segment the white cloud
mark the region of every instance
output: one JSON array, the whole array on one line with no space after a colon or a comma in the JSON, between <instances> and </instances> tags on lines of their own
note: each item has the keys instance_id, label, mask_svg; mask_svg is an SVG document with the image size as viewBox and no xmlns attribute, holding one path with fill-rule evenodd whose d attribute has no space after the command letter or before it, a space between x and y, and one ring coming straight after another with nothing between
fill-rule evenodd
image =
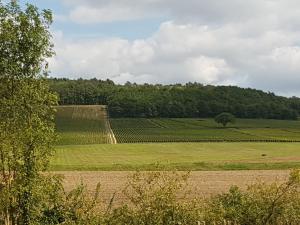
<instances>
[{"instance_id":1,"label":"white cloud","mask_svg":"<svg viewBox=\"0 0 300 225\"><path fill-rule=\"evenodd\" d=\"M146 17L154 17L167 16L178 22L184 22L198 21L199 23L214 24L237 22L245 22L263 18L262 22L272 22L273 24L290 23L290 27L293 24L299 24L298 20L299 8L300 4L298 0L253 0L249 1L239 0L190 0L186 1L176 0L103 0L62 0L66 5L72 8L70 15L73 15L72 18L79 23L95 23L113 21L131 20L135 18ZM73 16L79 15L83 17Z\"/></svg>"},{"instance_id":2,"label":"white cloud","mask_svg":"<svg viewBox=\"0 0 300 225\"><path fill-rule=\"evenodd\" d=\"M290 71L300 72L300 47L298 46L290 46L286 47L280 47L273 50L270 56L270 59L278 66L284 67L282 68L286 69L288 68L289 72Z\"/></svg>"},{"instance_id":3,"label":"white cloud","mask_svg":"<svg viewBox=\"0 0 300 225\"><path fill-rule=\"evenodd\" d=\"M260 65L252 68L252 73L248 80L250 82L257 86L261 86L265 89L272 90L285 95L300 95L299 89L300 83L300 64L299 66L300 58L300 46L286 46L284 47L278 47L273 49L265 55L261 56L257 61L257 65Z\"/></svg>"},{"instance_id":4,"label":"white cloud","mask_svg":"<svg viewBox=\"0 0 300 225\"><path fill-rule=\"evenodd\" d=\"M208 84L221 82L227 79L233 73L232 69L228 66L224 59L210 58L203 56L199 56L201 57L191 58L186 60L185 63L187 74L191 75L192 80L197 81Z\"/></svg>"},{"instance_id":5,"label":"white cloud","mask_svg":"<svg viewBox=\"0 0 300 225\"><path fill-rule=\"evenodd\" d=\"M73 10L71 11L69 16L71 20L76 22L80 24L97 23L109 22L120 21L132 20L140 18L142 18L142 14L138 12L133 12L130 8L122 7L118 8L114 7L97 8L93 8L84 6L78 6Z\"/></svg>"},{"instance_id":6,"label":"white cloud","mask_svg":"<svg viewBox=\"0 0 300 225\"><path fill-rule=\"evenodd\" d=\"M190 25L177 25L172 22L167 22L162 25L158 32L148 39L131 41L115 38L87 40L79 41L65 40L61 33L56 34L55 39L57 56L51 62L53 73L57 75L71 74L76 77L84 76L89 77L96 77L105 79L111 75L116 82L126 82L127 80L140 83L146 82L157 83L164 83L196 81L206 83L220 83L225 82L230 76L233 71L224 59L205 55L205 51L201 53L203 49L207 51L207 43L213 44L212 35L205 35L207 28Z\"/></svg>"},{"instance_id":7,"label":"white cloud","mask_svg":"<svg viewBox=\"0 0 300 225\"><path fill-rule=\"evenodd\" d=\"M71 9L68 18L77 23L97 23L130 20L155 17L162 15L169 17L170 21L163 22L154 34L145 39L127 40L122 38L88 39L74 41L66 39L63 35L56 35L56 45L57 57L51 61L53 74L61 76L111 78L115 81L123 83L127 81L142 83L146 82L155 83L170 83L196 81L211 84L234 84L264 89L284 94L299 93L298 88L300 84L300 32L298 28L300 24L300 2L296 0L253 0L249 1L237 0L191 0L187 1L161 0L63 0Z\"/></svg>"}]
</instances>

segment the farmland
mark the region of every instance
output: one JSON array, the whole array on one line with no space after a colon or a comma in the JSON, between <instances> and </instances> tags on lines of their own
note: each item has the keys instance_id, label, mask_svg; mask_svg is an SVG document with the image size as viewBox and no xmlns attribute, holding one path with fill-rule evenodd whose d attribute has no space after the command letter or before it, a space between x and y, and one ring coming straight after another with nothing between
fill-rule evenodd
<instances>
[{"instance_id":1,"label":"farmland","mask_svg":"<svg viewBox=\"0 0 300 225\"><path fill-rule=\"evenodd\" d=\"M262 169L287 169L300 167L300 143L300 121L291 121L256 119L238 119L235 124L231 124L225 129L211 119L163 118L148 119L144 118L114 118L108 119L107 111L105 106L61 106L57 108L56 125L60 138L56 147L56 153L51 162L51 170L105 170L109 171L116 170L134 170L138 169L147 170L165 169L170 170L239 170ZM119 143L112 146L111 143Z\"/></svg>"},{"instance_id":2,"label":"farmland","mask_svg":"<svg viewBox=\"0 0 300 225\"><path fill-rule=\"evenodd\" d=\"M300 167L300 152L298 143L246 143L170 143L136 144L125 144L109 145L105 144L95 145L69 145L56 147L56 154L51 163L51 170L105 170L110 171L117 170L134 170L138 169L145 170L150 170L165 169L170 170L174 169L181 170L238 170L261 169L286 169Z\"/></svg>"},{"instance_id":3,"label":"farmland","mask_svg":"<svg viewBox=\"0 0 300 225\"><path fill-rule=\"evenodd\" d=\"M63 184L66 190L70 190L81 183L85 184L89 193L94 194L96 183L101 182L101 194L103 202L109 204L113 195L118 206L128 202L122 191L127 184L129 176L136 170L147 171L167 170L192 171L186 187L191 191L187 198L204 197L228 191L231 185L236 185L243 189L248 185L255 182L259 179L267 183L287 180L289 169L300 168L300 121L292 121L257 119L237 119L236 123L225 128L215 123L213 119L163 118L148 119L144 118L108 118L106 107L100 106L71 106L67 107L58 107L56 119L57 128L61 137L56 149L55 155L51 159L50 168L54 173L64 175L65 179Z\"/></svg>"},{"instance_id":4,"label":"farmland","mask_svg":"<svg viewBox=\"0 0 300 225\"><path fill-rule=\"evenodd\" d=\"M56 121L56 128L59 136L58 145L71 145L92 144L111 143L115 142L107 117L107 111L105 106L57 106Z\"/></svg>"},{"instance_id":5,"label":"farmland","mask_svg":"<svg viewBox=\"0 0 300 225\"><path fill-rule=\"evenodd\" d=\"M125 118L123 119L111 119L110 122L118 143L134 143L157 142L214 142L219 141L240 142L244 141L248 142L252 141L263 142L296 142L300 141L300 121L285 121L277 120L255 119L238 119L236 124L232 125L227 128L223 128L215 123L212 119L186 119L182 118L178 119L134 119Z\"/></svg>"},{"instance_id":6,"label":"farmland","mask_svg":"<svg viewBox=\"0 0 300 225\"><path fill-rule=\"evenodd\" d=\"M238 119L236 123L224 128L220 125L216 124L213 119L185 118L154 118L150 119L144 118L108 118L106 106L60 106L57 108L56 121L57 131L60 137L57 145L73 145L117 143L144 143L187 142L280 142L300 142L300 121L273 120L259 119Z\"/></svg>"}]
</instances>

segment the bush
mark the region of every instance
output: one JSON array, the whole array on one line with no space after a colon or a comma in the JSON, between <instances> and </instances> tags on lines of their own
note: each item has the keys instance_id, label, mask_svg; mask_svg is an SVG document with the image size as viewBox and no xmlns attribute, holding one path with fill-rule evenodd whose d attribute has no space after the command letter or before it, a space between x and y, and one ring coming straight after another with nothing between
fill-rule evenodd
<instances>
[{"instance_id":1,"label":"bush","mask_svg":"<svg viewBox=\"0 0 300 225\"><path fill-rule=\"evenodd\" d=\"M243 192L237 187L232 187L228 193L222 194L208 200L206 207L206 211L204 220L209 223L216 222L220 224L224 221L231 221L232 223L244 225L288 225L298 225L300 222L300 194L299 190L300 186L300 180L299 171L293 171L290 176L289 180L285 183L281 184L275 183L268 185L264 183L258 183L248 187L247 191Z\"/></svg>"},{"instance_id":2,"label":"bush","mask_svg":"<svg viewBox=\"0 0 300 225\"><path fill-rule=\"evenodd\" d=\"M138 225L148 225L152 224L159 225L168 224L172 225L185 224L197 224L200 215L199 213L196 201L188 202L182 201L178 201L178 192L185 186L187 178L187 174L182 175L178 173L162 172L153 172L151 173L136 173L129 182L124 192L129 200L129 204L115 209L110 213L109 217L105 220L107 224L115 225L119 224ZM184 195L188 193L185 191Z\"/></svg>"}]
</instances>

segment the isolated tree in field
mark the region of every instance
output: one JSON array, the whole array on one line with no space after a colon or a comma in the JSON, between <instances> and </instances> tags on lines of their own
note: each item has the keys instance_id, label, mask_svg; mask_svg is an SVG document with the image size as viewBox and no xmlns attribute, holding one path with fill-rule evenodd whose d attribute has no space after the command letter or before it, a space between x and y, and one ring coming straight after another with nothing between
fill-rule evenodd
<instances>
[{"instance_id":1,"label":"isolated tree in field","mask_svg":"<svg viewBox=\"0 0 300 225\"><path fill-rule=\"evenodd\" d=\"M235 123L235 119L234 115L233 115L229 113L224 112L220 114L215 117L215 122L216 122L223 125L223 127L227 127L225 126L229 123Z\"/></svg>"},{"instance_id":2,"label":"isolated tree in field","mask_svg":"<svg viewBox=\"0 0 300 225\"><path fill-rule=\"evenodd\" d=\"M52 22L52 14L49 10L40 11L32 5L27 5L23 11L16 0L5 4L0 0L0 120L0 216L0 224L12 225L17 224L37 224L36 219L40 214L43 195L40 171L45 170L48 164L49 157L52 153L51 144L54 139L54 107L57 101L56 96L50 92L45 80L47 73L46 59L53 55L52 46L50 39L49 27Z\"/></svg>"}]
</instances>

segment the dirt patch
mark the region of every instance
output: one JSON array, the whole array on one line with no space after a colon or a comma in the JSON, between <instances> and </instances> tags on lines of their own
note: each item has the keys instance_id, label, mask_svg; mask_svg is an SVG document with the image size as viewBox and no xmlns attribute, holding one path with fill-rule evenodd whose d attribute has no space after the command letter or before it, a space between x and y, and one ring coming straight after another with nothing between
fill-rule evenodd
<instances>
[{"instance_id":1,"label":"dirt patch","mask_svg":"<svg viewBox=\"0 0 300 225\"><path fill-rule=\"evenodd\" d=\"M191 172L187 187L191 192L190 198L196 197L207 197L228 191L232 185L236 185L243 189L245 189L247 185L251 184L257 181L263 181L267 183L271 183L275 181L282 182L286 181L290 172L286 170L276 170L268 171L207 171ZM93 193L97 183L101 183L101 195L104 202L108 203L114 194L115 196L115 203L120 204L127 201L122 192L126 184L128 178L133 172L101 172L57 172L57 174L63 174L65 177L64 184L66 191L70 190L82 182L82 183L86 185L89 192Z\"/></svg>"}]
</instances>

